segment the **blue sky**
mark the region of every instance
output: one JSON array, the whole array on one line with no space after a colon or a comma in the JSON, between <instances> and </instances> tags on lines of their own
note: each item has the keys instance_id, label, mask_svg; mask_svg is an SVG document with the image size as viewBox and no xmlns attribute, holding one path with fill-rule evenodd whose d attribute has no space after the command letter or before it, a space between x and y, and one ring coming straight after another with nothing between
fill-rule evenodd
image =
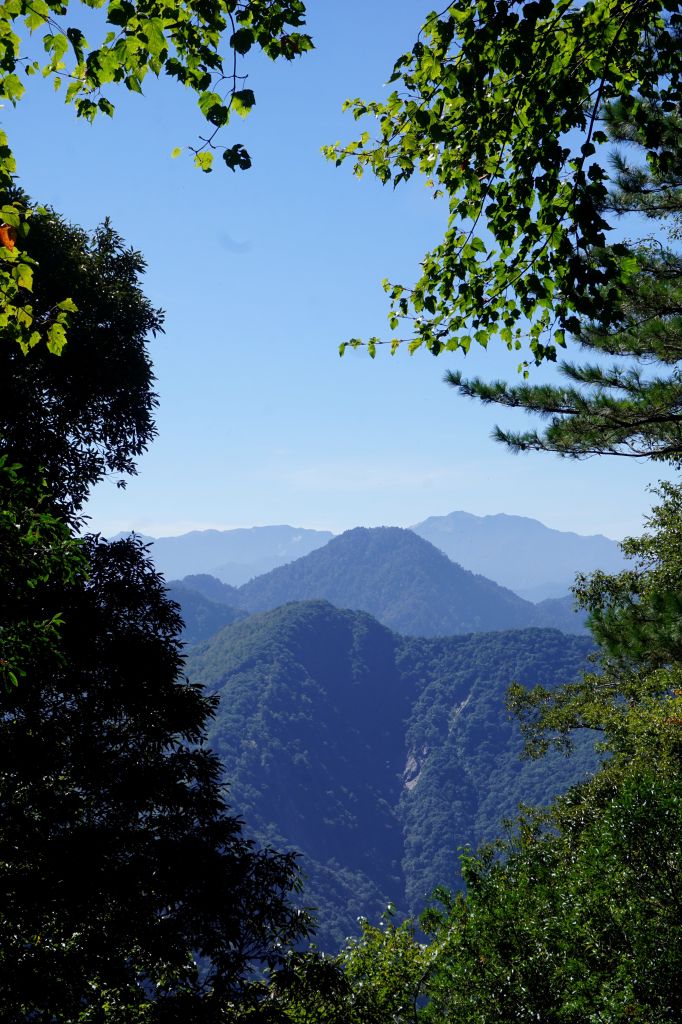
<instances>
[{"instance_id":1,"label":"blue sky","mask_svg":"<svg viewBox=\"0 0 682 1024\"><path fill-rule=\"evenodd\" d=\"M357 125L340 110L345 97L381 97L394 58L411 44L428 5L410 0L310 0L309 25L317 50L290 65L250 56L245 66L258 104L247 121L228 128L229 141L246 143L255 163L249 172L200 174L187 158L170 159L171 148L193 142L203 125L193 100L172 83L149 81L145 97L117 94L117 115L91 126L78 122L51 88L33 79L19 107L1 111L27 192L90 229L105 216L148 260L145 291L167 313L166 334L152 344L159 396L158 438L124 491L108 481L97 488L88 507L92 528L109 535L127 528L158 536L198 529L287 523L339 531L357 525L406 525L460 508L479 515L500 512L530 515L553 527L616 537L638 531L651 499L645 487L658 478L654 467L619 458L575 463L542 455L512 456L489 439L493 423L519 427L522 416L483 408L459 398L441 383L445 369L463 366L469 374L513 377L518 359L501 349L442 357L379 354L374 363L361 351L338 358L338 343L351 336L385 333L386 302L380 279L414 280L422 253L440 237L445 213L417 180L396 191L327 164L319 153L322 144L352 137ZM532 371L538 380L552 371Z\"/></svg>"}]
</instances>

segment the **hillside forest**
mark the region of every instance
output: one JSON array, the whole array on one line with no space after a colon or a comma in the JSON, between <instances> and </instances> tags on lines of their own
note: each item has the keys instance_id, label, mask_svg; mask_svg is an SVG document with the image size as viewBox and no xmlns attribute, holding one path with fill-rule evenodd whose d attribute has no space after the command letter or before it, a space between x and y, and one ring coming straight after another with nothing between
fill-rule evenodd
<instances>
[{"instance_id":1,"label":"hillside forest","mask_svg":"<svg viewBox=\"0 0 682 1024\"><path fill-rule=\"evenodd\" d=\"M682 1020L682 553L681 414L682 14L674 1L457 0L415 27L415 46L397 58L384 99L348 101L361 135L325 148L328 159L398 187L416 175L437 191L450 212L445 236L422 258L412 287L387 281L389 334L342 341L344 350L449 352L500 343L521 354L516 383L447 372L453 399L526 410L538 426L495 434L511 451L647 462L655 498L643 534L624 540L619 562L576 575L571 598L541 590L565 576L495 579L459 564L451 525L429 519L412 530L358 528L336 537L307 535L268 565L243 536L217 565L236 574L230 584L197 560L177 581L163 576L144 537L105 538L87 533L86 502L98 481L131 475L154 439L157 404L148 341L164 329L164 315L143 292L146 263L106 219L90 233L21 190L9 136L0 133L0 1017L11 1024L668 1024ZM249 172L252 156L230 136L230 115L247 116L256 100L240 72L250 59L303 60L312 46L303 0L104 0L86 5L87 32L104 27L101 45L90 46L70 0L1 5L0 93L17 108L36 73L59 84L80 118L111 116L122 86L139 94L145 75L166 76L195 96L208 131L191 152L198 171ZM552 384L533 378L542 364L557 364Z\"/></svg>"}]
</instances>

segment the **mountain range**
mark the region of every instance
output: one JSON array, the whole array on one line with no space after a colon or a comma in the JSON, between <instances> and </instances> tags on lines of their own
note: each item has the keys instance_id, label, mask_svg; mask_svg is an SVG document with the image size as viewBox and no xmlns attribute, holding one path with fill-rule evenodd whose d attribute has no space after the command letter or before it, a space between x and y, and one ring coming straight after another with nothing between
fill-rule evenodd
<instances>
[{"instance_id":1,"label":"mountain range","mask_svg":"<svg viewBox=\"0 0 682 1024\"><path fill-rule=\"evenodd\" d=\"M555 754L539 762L520 761L520 733L505 711L504 694L511 680L549 685L576 678L591 648L590 639L537 629L431 639L400 637L365 613L338 609L323 601L292 603L236 622L189 652L188 675L221 697L208 739L223 761L230 786L230 801L260 843L301 851L306 883L303 902L319 909L321 948L333 949L356 929L359 914L375 919L390 900L403 912L420 911L436 885L457 886L457 848L494 836L520 800L541 805L592 770L596 762L589 742L570 760Z\"/></svg>"},{"instance_id":2,"label":"mountain range","mask_svg":"<svg viewBox=\"0 0 682 1024\"><path fill-rule=\"evenodd\" d=\"M150 546L150 553L158 569L169 579L180 578L190 574L209 574L226 583L237 586L256 576L300 557L329 541L333 536L332 532L295 528L285 525L226 530L214 530L192 531L181 535L156 538L141 534L136 535Z\"/></svg>"},{"instance_id":3,"label":"mountain range","mask_svg":"<svg viewBox=\"0 0 682 1024\"><path fill-rule=\"evenodd\" d=\"M585 536L570 532L554 530L531 518L501 514L480 517L459 511L443 516L434 516L412 527L416 533L446 553L452 560L509 588L528 600L535 601L562 596L567 593L577 573L588 573L598 569L611 573L619 572L624 566L624 560L619 544L603 535Z\"/></svg>"},{"instance_id":4,"label":"mountain range","mask_svg":"<svg viewBox=\"0 0 682 1024\"><path fill-rule=\"evenodd\" d=\"M292 601L326 599L338 607L367 611L384 625L405 635L427 636L452 635L493 630L535 627L559 628L567 632L583 632L583 617L573 611L571 598L551 599L536 605L484 577L462 569L437 548L408 529L382 527L347 531L305 556L234 588L208 575L194 575L172 584L172 590L193 625L190 643L211 635L223 614L223 625L235 620L235 608L249 613L267 610ZM216 608L213 617L206 612L206 600L217 602L226 612ZM197 608L193 607L190 590L202 595ZM195 629L200 620L210 627L202 634Z\"/></svg>"},{"instance_id":5,"label":"mountain range","mask_svg":"<svg viewBox=\"0 0 682 1024\"><path fill-rule=\"evenodd\" d=\"M550 686L577 678L593 646L569 596L534 603L487 577L464 568L415 530L392 527L354 529L335 537L306 534L295 540L291 528L273 527L268 544L283 529L282 563L236 586L208 571L215 538L199 533L186 550L176 537L175 564L194 569L169 585L169 595L179 603L185 622L188 676L221 698L207 738L224 763L231 803L259 844L300 851L306 881L302 904L317 908L319 947L332 951L357 929L357 916L376 918L390 901L403 913L420 913L436 886L458 887L457 851L498 835L504 818L513 818L519 801L540 806L592 772L597 762L591 737L585 737L570 761L555 753L539 762L522 761L520 733L505 711L505 692L512 681ZM501 523L459 521L458 513L419 524L454 554L467 529L482 536ZM546 528L522 520L511 527L532 537ZM550 549L538 541L538 552L552 562ZM556 558L544 574L558 571Z\"/></svg>"},{"instance_id":6,"label":"mountain range","mask_svg":"<svg viewBox=\"0 0 682 1024\"><path fill-rule=\"evenodd\" d=\"M476 516L463 512L453 512L449 515L432 517L412 527L413 531L436 546L465 569L483 575L529 600L535 601L567 594L576 572L589 572L599 568L612 573L622 568L623 560L618 543L603 536L585 536L551 529L533 519L508 515ZM159 570L170 579L197 573L209 574L228 584L239 586L253 578L294 560L328 543L334 535L329 532L282 526L267 526L248 529L195 531L174 537L143 537L151 546L151 553Z\"/></svg>"},{"instance_id":7,"label":"mountain range","mask_svg":"<svg viewBox=\"0 0 682 1024\"><path fill-rule=\"evenodd\" d=\"M408 635L435 636L560 624L574 631L581 629L579 618L554 605L549 610L526 601L513 592L452 562L445 554L410 530L392 527L354 529L341 534L306 556L254 579L239 588L239 605L252 612L270 609L291 601L323 598L340 607L367 611L389 628Z\"/></svg>"}]
</instances>

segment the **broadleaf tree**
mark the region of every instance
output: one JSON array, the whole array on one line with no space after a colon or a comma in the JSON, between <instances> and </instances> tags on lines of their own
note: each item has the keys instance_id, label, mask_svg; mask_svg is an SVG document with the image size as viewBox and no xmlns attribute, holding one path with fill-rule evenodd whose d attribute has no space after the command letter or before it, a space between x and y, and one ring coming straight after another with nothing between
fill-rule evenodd
<instances>
[{"instance_id":1,"label":"broadleaf tree","mask_svg":"<svg viewBox=\"0 0 682 1024\"><path fill-rule=\"evenodd\" d=\"M4 0L0 5L0 98L17 106L35 74L50 79L79 117L91 121L99 115L113 116L116 88L142 94L146 76L167 76L194 93L207 129L189 148L196 166L206 173L212 170L215 152L221 149L223 162L232 171L251 167L251 156L238 140L222 148L221 133L234 114L245 118L257 102L243 69L243 58L255 47L272 59L292 60L312 48L312 40L303 28L306 8L301 0L153 0L143 3L132 0L86 0L87 17L78 25L78 15L85 13L68 0ZM0 204L0 327L7 340L14 340L24 352L41 343L58 355L66 342L72 299L68 292L61 296L47 321L34 317L30 300L34 271L42 272L24 246L32 213L16 195ZM0 130L0 193L11 194L16 165L8 135ZM181 147L175 146L173 156L181 153Z\"/></svg>"},{"instance_id":2,"label":"broadleaf tree","mask_svg":"<svg viewBox=\"0 0 682 1024\"><path fill-rule=\"evenodd\" d=\"M187 1021L223 1024L259 1007L264 994L257 978L264 967L277 972L293 942L305 938L309 922L291 897L299 883L295 855L255 849L226 805L219 760L201 742L217 701L183 679L179 614L139 543L124 541L108 544L90 538L85 545L89 573L70 584L56 578L21 597L21 608L28 619L57 610L62 620L58 644L32 645L23 663L23 678L0 694L0 1017L8 1023L70 1021L117 1024ZM16 594L2 588L1 621L16 615Z\"/></svg>"},{"instance_id":3,"label":"broadleaf tree","mask_svg":"<svg viewBox=\"0 0 682 1024\"><path fill-rule=\"evenodd\" d=\"M571 0L457 0L427 17L412 50L398 58L389 81L396 87L382 102L354 99L347 104L356 119L372 119L377 129L367 129L352 143L326 146L326 155L337 163L350 162L359 176L366 170L395 186L419 173L448 206L444 239L421 259L421 274L414 284L385 281L390 303L390 338L353 339L341 346L367 344L372 355L378 343L427 349L434 354L501 339L510 349L527 347L523 361L553 359L584 316L601 310L606 290L616 299L639 268L637 256L626 244L607 245L610 223L606 210L610 144L602 117L609 104L621 103L634 124L648 127L642 135L651 172L665 176L670 154L664 138L647 115L652 103L666 113L676 110L680 100L682 16L674 0L592 0L578 5Z\"/></svg>"},{"instance_id":4,"label":"broadleaf tree","mask_svg":"<svg viewBox=\"0 0 682 1024\"><path fill-rule=\"evenodd\" d=\"M49 271L35 293L48 310L52 295L68 279L80 303L73 315L73 348L57 359L40 346L23 356L16 346L4 346L0 438L0 1017L9 1024L77 1021L86 1024L151 1024L189 1020L211 1024L272 1017L259 976L266 967L276 974L292 944L306 936L309 920L295 905L299 879L295 856L254 848L227 805L220 764L202 741L216 701L184 680L179 614L139 542L108 543L76 535L88 490L108 472L131 472L154 434L152 376L147 350L148 333L160 327L160 316L140 290L143 260L106 224L91 237L52 213L41 213L32 239Z\"/></svg>"},{"instance_id":5,"label":"broadleaf tree","mask_svg":"<svg viewBox=\"0 0 682 1024\"><path fill-rule=\"evenodd\" d=\"M80 513L90 488L106 474L134 474L136 460L154 437L153 413L157 403L147 342L163 328L163 313L153 307L142 291L141 280L146 265L140 253L126 245L107 220L90 235L49 210L35 211L26 250L40 267L31 301L34 322L47 324L62 294L70 293L76 307L71 314L70 344L57 359L43 346L36 346L24 355L17 345L0 345L0 452L12 463L21 465L23 478L44 482L51 510L73 521Z\"/></svg>"}]
</instances>

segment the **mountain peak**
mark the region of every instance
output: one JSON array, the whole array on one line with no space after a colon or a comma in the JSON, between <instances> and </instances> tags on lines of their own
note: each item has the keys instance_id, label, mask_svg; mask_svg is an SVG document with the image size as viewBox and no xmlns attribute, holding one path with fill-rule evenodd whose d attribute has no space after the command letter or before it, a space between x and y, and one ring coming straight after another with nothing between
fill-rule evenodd
<instances>
[{"instance_id":1,"label":"mountain peak","mask_svg":"<svg viewBox=\"0 0 682 1024\"><path fill-rule=\"evenodd\" d=\"M390 628L405 634L430 636L522 627L535 624L535 607L510 591L453 563L442 551L410 530L397 527L358 527L333 538L329 543L288 565L276 569L243 585L239 590L241 606L258 612L291 601L326 599L338 607L367 611Z\"/></svg>"},{"instance_id":2,"label":"mountain peak","mask_svg":"<svg viewBox=\"0 0 682 1024\"><path fill-rule=\"evenodd\" d=\"M415 533L440 548L452 559L534 601L566 595L579 572L586 573L599 569L609 572L618 572L624 567L624 559L618 543L601 535L584 536L576 533L555 530L534 519L502 513L480 517L464 512L456 511L444 516L433 516L412 527Z\"/></svg>"}]
</instances>

